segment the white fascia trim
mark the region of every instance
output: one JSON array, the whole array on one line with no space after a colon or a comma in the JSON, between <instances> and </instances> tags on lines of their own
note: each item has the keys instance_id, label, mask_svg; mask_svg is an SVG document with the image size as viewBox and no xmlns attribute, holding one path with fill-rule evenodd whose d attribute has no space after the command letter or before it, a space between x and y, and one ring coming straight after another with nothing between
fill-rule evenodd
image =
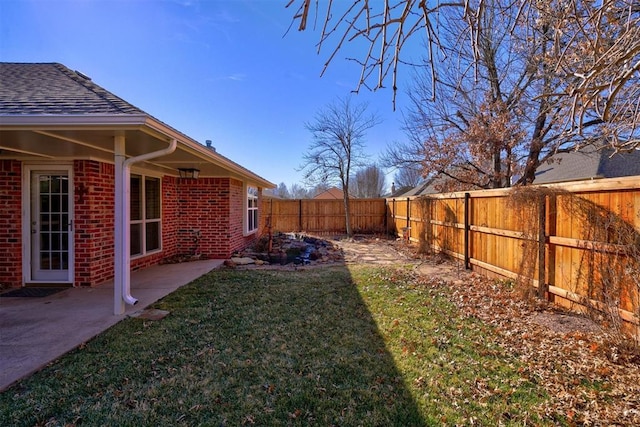
<instances>
[{"instance_id":1,"label":"white fascia trim","mask_svg":"<svg viewBox=\"0 0 640 427\"><path fill-rule=\"evenodd\" d=\"M129 115L131 114L115 115L83 114L81 115L0 115L0 127L9 129L14 128L22 128L26 126L32 126L52 128L85 126L96 127L131 126L137 127L147 123L148 116L144 115Z\"/></svg>"}]
</instances>

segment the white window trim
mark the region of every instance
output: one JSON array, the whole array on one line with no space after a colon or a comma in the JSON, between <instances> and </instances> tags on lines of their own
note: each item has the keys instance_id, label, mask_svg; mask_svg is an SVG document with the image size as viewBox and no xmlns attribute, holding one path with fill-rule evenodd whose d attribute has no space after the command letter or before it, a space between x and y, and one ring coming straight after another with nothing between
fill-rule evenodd
<instances>
[{"instance_id":1,"label":"white window trim","mask_svg":"<svg viewBox=\"0 0 640 427\"><path fill-rule=\"evenodd\" d=\"M128 226L130 230L132 224L140 224L142 233L141 240L141 253L137 254L130 254L130 260L138 259L157 253L161 252L163 249L162 227L163 223L162 214L163 210L162 201L162 177L138 171L131 171L131 176L135 175L140 176L142 188L141 189L142 194L141 207L141 220L136 220L130 219ZM157 179L160 187L159 196L159 208L160 214L158 219L146 219L146 205L145 192L146 178L150 178ZM147 251L146 246L146 229L145 224L155 222L159 224L159 248ZM129 204L131 204L131 195L129 195Z\"/></svg>"},{"instance_id":2,"label":"white window trim","mask_svg":"<svg viewBox=\"0 0 640 427\"><path fill-rule=\"evenodd\" d=\"M259 227L259 223L260 213L258 205L259 197L259 187L245 183L244 182L243 189L243 232L244 236L248 236L252 234L257 234ZM256 218L255 228L251 230L249 228L249 211L254 209L257 213ZM255 195L256 205L255 207L249 207L249 188L255 188L257 194Z\"/></svg>"}]
</instances>

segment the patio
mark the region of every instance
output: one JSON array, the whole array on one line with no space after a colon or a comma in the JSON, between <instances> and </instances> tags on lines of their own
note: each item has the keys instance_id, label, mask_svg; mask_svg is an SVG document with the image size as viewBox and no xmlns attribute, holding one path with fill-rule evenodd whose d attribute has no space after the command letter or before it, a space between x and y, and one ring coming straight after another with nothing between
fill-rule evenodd
<instances>
[{"instance_id":1,"label":"patio","mask_svg":"<svg viewBox=\"0 0 640 427\"><path fill-rule=\"evenodd\" d=\"M134 306L127 306L124 315L113 315L113 280L92 288L70 288L46 297L39 298L35 297L26 298L4 297L0 299L0 392L16 381L31 374L62 355L92 338L127 317L136 314L151 304L206 273L222 265L223 260L205 260L185 263L159 265L131 273L131 282L132 294L140 301Z\"/></svg>"}]
</instances>

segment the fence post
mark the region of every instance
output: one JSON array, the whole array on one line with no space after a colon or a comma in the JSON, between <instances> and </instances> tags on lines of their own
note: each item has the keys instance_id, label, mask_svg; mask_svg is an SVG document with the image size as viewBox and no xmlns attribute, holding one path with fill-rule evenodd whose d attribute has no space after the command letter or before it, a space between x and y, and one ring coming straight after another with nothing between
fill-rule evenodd
<instances>
[{"instance_id":1,"label":"fence post","mask_svg":"<svg viewBox=\"0 0 640 427\"><path fill-rule=\"evenodd\" d=\"M407 242L410 242L411 233L411 229L410 218L411 217L410 212L410 199L411 198L407 197L407 216L406 227L408 235L406 236L402 236L406 238Z\"/></svg>"},{"instance_id":2,"label":"fence post","mask_svg":"<svg viewBox=\"0 0 640 427\"><path fill-rule=\"evenodd\" d=\"M302 206L303 202L302 199L299 199L299 231L302 231L303 229L303 221Z\"/></svg>"},{"instance_id":3,"label":"fence post","mask_svg":"<svg viewBox=\"0 0 640 427\"><path fill-rule=\"evenodd\" d=\"M550 236L557 236L557 194L549 194L549 205L547 211L546 227L548 230L549 241L546 261L547 279L545 286L548 291L548 286L555 286L556 262L556 257L555 244L551 243ZM552 293L547 294L548 301L554 302L556 296Z\"/></svg>"},{"instance_id":4,"label":"fence post","mask_svg":"<svg viewBox=\"0 0 640 427\"><path fill-rule=\"evenodd\" d=\"M392 219L393 223L393 230L395 234L396 228L396 201L395 197L392 201L393 211Z\"/></svg>"},{"instance_id":5,"label":"fence post","mask_svg":"<svg viewBox=\"0 0 640 427\"><path fill-rule=\"evenodd\" d=\"M273 225L273 198L271 198L270 201L270 214L269 218L268 235L268 253L272 253L272 245L273 237L272 233Z\"/></svg>"},{"instance_id":6,"label":"fence post","mask_svg":"<svg viewBox=\"0 0 640 427\"><path fill-rule=\"evenodd\" d=\"M389 233L388 222L388 218L389 214L388 213L389 211L388 206L388 202L386 198L385 199L385 206L384 225L385 235L389 236L388 235Z\"/></svg>"},{"instance_id":7,"label":"fence post","mask_svg":"<svg viewBox=\"0 0 640 427\"><path fill-rule=\"evenodd\" d=\"M434 199L428 196L424 196L427 204L426 212L426 216L427 217L423 218L425 230L425 238L427 242L428 246L429 253L435 253L433 231L433 225L431 221L433 216L433 209Z\"/></svg>"},{"instance_id":8,"label":"fence post","mask_svg":"<svg viewBox=\"0 0 640 427\"><path fill-rule=\"evenodd\" d=\"M470 220L470 193L466 192L464 196L464 265L467 270L471 269L470 261L469 246Z\"/></svg>"},{"instance_id":9,"label":"fence post","mask_svg":"<svg viewBox=\"0 0 640 427\"><path fill-rule=\"evenodd\" d=\"M538 298L543 299L548 291L548 287L546 283L545 272L545 262L546 240L546 197L543 193L539 198L538 203L538 270L537 274L538 282L538 288L537 290Z\"/></svg>"}]
</instances>

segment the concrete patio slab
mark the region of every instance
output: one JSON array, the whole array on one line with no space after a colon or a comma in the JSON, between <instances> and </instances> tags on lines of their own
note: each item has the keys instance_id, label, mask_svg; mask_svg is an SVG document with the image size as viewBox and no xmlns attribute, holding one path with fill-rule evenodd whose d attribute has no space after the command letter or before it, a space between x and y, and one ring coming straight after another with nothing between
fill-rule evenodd
<instances>
[{"instance_id":1,"label":"concrete patio slab","mask_svg":"<svg viewBox=\"0 0 640 427\"><path fill-rule=\"evenodd\" d=\"M205 260L185 263L160 265L131 273L131 294L140 301L134 306L127 306L124 315L113 315L113 301L114 297L113 280L93 288L71 288L46 297L38 298L0 298L0 391L4 390L16 381L29 375L134 313L138 312L184 285L222 265L223 260Z\"/></svg>"}]
</instances>

